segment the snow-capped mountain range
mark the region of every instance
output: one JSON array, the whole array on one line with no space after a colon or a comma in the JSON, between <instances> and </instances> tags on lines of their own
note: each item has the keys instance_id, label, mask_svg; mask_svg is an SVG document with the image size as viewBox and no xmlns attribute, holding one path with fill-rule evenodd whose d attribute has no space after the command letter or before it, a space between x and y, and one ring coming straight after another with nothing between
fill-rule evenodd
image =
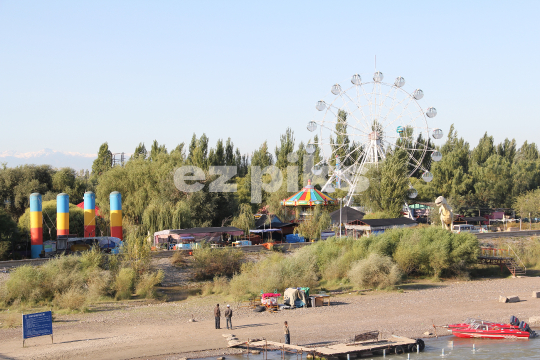
<instances>
[{"instance_id":1,"label":"snow-capped mountain range","mask_svg":"<svg viewBox=\"0 0 540 360\"><path fill-rule=\"evenodd\" d=\"M26 164L46 165L50 165L57 168L66 167L71 167L77 170L86 169L91 170L93 161L97 158L97 154L87 154L75 152L66 152L49 149L45 149L35 152L28 152L24 153L13 151L8 151L0 152L0 163L7 163L8 168Z\"/></svg>"}]
</instances>

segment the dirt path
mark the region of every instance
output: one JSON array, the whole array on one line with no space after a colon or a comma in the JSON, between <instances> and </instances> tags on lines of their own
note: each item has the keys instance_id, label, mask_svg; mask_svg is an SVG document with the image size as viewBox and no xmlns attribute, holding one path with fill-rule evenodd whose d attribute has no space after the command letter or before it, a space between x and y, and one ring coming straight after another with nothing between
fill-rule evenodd
<instances>
[{"instance_id":1,"label":"dirt path","mask_svg":"<svg viewBox=\"0 0 540 360\"><path fill-rule=\"evenodd\" d=\"M273 314L267 313L255 313L248 309L232 304L235 314L233 318L234 332L240 339L263 337L277 342L282 338L282 326L284 319L290 322L292 344L303 344L326 341L346 340L362 330L379 330L388 335L392 333L412 337L422 337L425 331L433 331L432 323L441 324L461 321L468 317L483 318L498 321L506 321L512 314L527 321L532 316L540 316L540 299L532 299L531 294L533 290L540 290L540 278L521 278L433 284L428 284L414 288L403 286L404 292L376 292L365 295L344 295L333 298L332 306L328 307L291 310ZM193 352L224 348L227 344L222 334L232 332L225 330L214 330L212 310L219 297L191 297L183 301L152 304L135 303L128 307L115 303L93 313L59 316L59 322L54 323L54 345L48 336L27 340L27 347L22 349L21 328L0 330L0 359L7 359L130 359L134 358L175 359ZM498 295L518 295L525 301L513 304L498 303ZM193 314L197 322L187 322Z\"/></svg>"}]
</instances>

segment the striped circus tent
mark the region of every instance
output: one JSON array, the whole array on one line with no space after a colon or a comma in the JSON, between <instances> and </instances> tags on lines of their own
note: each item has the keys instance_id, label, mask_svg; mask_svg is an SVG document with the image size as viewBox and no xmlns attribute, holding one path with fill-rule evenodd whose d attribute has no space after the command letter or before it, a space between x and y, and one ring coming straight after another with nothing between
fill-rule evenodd
<instances>
[{"instance_id":1,"label":"striped circus tent","mask_svg":"<svg viewBox=\"0 0 540 360\"><path fill-rule=\"evenodd\" d=\"M336 200L314 188L315 187L311 184L311 180L308 180L308 184L301 190L295 194L288 198L281 201L281 206L304 206L327 205L337 205L339 200Z\"/></svg>"}]
</instances>

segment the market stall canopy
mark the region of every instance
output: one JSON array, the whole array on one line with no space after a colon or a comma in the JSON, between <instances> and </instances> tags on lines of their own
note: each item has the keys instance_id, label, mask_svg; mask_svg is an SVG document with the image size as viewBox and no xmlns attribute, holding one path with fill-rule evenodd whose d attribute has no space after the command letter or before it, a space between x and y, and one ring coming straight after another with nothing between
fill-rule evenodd
<instances>
[{"instance_id":1,"label":"market stall canopy","mask_svg":"<svg viewBox=\"0 0 540 360\"><path fill-rule=\"evenodd\" d=\"M178 235L181 237L189 236L200 237L209 236L219 234L227 234L233 236L240 236L244 234L244 231L238 228L234 227L206 227L204 228L175 229L168 230L164 230L154 233L154 237L158 236L167 235Z\"/></svg>"},{"instance_id":2,"label":"market stall canopy","mask_svg":"<svg viewBox=\"0 0 540 360\"><path fill-rule=\"evenodd\" d=\"M301 190L292 196L288 198L281 201L281 206L303 206L326 205L334 205L338 204L338 200L336 200L314 188L315 187L311 184L311 180L308 180L308 184Z\"/></svg>"},{"instance_id":3,"label":"market stall canopy","mask_svg":"<svg viewBox=\"0 0 540 360\"><path fill-rule=\"evenodd\" d=\"M330 214L331 218L333 224L340 224L340 211L341 213L341 223L346 224L350 222L356 220L360 220L364 218L365 213L364 213L353 208L348 206L342 208L335 211Z\"/></svg>"}]
</instances>

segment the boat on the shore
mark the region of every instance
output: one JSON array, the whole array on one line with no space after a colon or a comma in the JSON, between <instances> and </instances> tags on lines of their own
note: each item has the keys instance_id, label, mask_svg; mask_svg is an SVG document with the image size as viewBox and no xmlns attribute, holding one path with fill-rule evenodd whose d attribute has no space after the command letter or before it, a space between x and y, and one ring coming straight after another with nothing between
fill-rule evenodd
<instances>
[{"instance_id":1,"label":"boat on the shore","mask_svg":"<svg viewBox=\"0 0 540 360\"><path fill-rule=\"evenodd\" d=\"M473 319L468 319L465 323L448 325L454 336L464 338L475 338L498 339L526 339L533 338L537 336L536 332L530 329L529 325L523 321L520 322L515 316L512 316L510 323L505 324Z\"/></svg>"},{"instance_id":2,"label":"boat on the shore","mask_svg":"<svg viewBox=\"0 0 540 360\"><path fill-rule=\"evenodd\" d=\"M475 324L489 325L494 327L505 328L515 329L519 329L520 322L518 318L512 315L509 323L498 323L477 319L470 318L466 319L464 323L451 324L444 326L450 330L454 329L467 328Z\"/></svg>"}]
</instances>

